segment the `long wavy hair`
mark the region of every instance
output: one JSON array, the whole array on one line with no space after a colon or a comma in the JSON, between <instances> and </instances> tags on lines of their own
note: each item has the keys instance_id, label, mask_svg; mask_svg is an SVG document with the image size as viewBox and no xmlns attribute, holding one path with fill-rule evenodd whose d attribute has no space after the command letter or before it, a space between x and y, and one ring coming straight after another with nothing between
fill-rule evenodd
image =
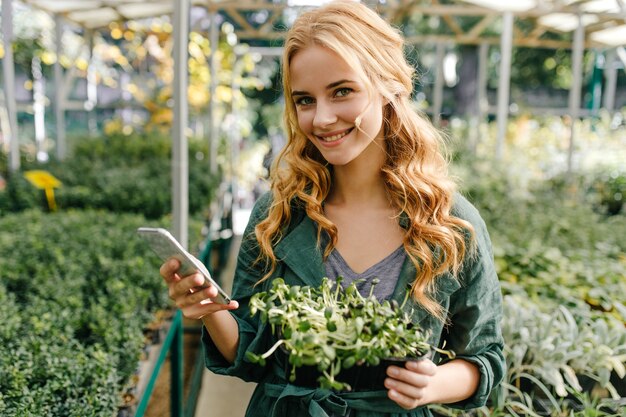
<instances>
[{"instance_id":1,"label":"long wavy hair","mask_svg":"<svg viewBox=\"0 0 626 417\"><path fill-rule=\"evenodd\" d=\"M442 321L445 313L433 297L436 278L447 271L457 275L468 248L466 236L474 233L469 223L450 214L456 185L448 175L447 162L441 150L443 138L440 132L423 116L415 110L410 100L415 70L405 59L403 38L399 32L366 6L356 2L343 0L333 2L303 14L296 20L286 37L282 62L282 72L285 101L284 121L287 143L274 162L271 172L271 187L273 198L267 217L256 226L255 232L260 248L260 259L264 261L268 272L259 282L269 279L278 262L272 247L281 239L285 226L291 221L294 202L318 225L318 245L323 231L329 236L329 243L324 249L325 258L334 249L337 239L337 228L324 214L322 204L328 195L332 184L332 170L317 149L299 128L295 104L292 98L290 64L295 54L312 45L325 47L339 55L359 74L371 97L379 93L384 97L383 119L386 159L381 171L390 198L397 211L398 219L405 218L404 249L418 272L411 286L411 296L424 308ZM359 129L360 115L354 122Z\"/></svg>"}]
</instances>

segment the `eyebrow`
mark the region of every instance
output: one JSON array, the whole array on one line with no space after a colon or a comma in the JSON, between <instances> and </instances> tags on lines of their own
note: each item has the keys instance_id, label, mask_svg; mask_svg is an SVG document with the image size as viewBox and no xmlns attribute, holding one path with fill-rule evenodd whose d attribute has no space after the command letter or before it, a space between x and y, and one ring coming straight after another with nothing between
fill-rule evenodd
<instances>
[{"instance_id":1,"label":"eyebrow","mask_svg":"<svg viewBox=\"0 0 626 417\"><path fill-rule=\"evenodd\" d=\"M343 79L331 83L326 86L327 90L331 89L343 84L348 83L354 83L354 81L347 79ZM307 95L309 94L305 91L292 91L292 96L298 96Z\"/></svg>"}]
</instances>

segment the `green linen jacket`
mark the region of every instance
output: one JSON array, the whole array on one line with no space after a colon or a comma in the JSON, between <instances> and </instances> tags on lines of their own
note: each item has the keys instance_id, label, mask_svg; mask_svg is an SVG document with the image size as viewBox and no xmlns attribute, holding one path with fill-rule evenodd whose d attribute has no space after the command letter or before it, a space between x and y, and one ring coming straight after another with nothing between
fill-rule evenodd
<instances>
[{"instance_id":1,"label":"green linen jacket","mask_svg":"<svg viewBox=\"0 0 626 417\"><path fill-rule=\"evenodd\" d=\"M259 199L252 212L249 223L242 238L233 285L232 296L241 306L231 312L239 326L239 345L236 357L232 364L226 361L217 349L205 331L202 336L206 367L217 374L235 376L244 380L258 383L246 412L246 417L327 417L331 415L343 415L350 409L355 417L411 417L432 416L426 406L407 411L388 399L386 390L354 392L340 392L296 386L288 383L289 372L284 361L272 355L264 367L247 361L244 354L249 350L258 353L266 352L275 342L269 327L250 315L248 300L255 292L267 290L273 278L281 277L290 285L306 285L317 287L325 275L321 249L317 245L317 226L296 203L292 212L292 221L284 229L283 236L274 249L279 262L271 278L255 288L254 284L266 273L261 263L255 263L260 250L254 235L254 226L266 216L272 197L268 193ZM408 311L413 310L413 321L422 328L430 330L429 344L454 350L458 356L477 365L480 372L479 388L471 398L449 406L464 409L476 408L484 405L492 389L500 383L506 371L502 352L503 344L500 327L502 307L501 292L494 266L491 245L485 224L475 208L464 197L456 194L452 214L473 224L475 232L476 252L468 256L457 279L448 274L438 277L436 299L448 312L449 324L445 325L430 315L411 299L403 307ZM401 303L417 271L407 256L392 298ZM442 359L435 355L434 362L438 363Z\"/></svg>"}]
</instances>

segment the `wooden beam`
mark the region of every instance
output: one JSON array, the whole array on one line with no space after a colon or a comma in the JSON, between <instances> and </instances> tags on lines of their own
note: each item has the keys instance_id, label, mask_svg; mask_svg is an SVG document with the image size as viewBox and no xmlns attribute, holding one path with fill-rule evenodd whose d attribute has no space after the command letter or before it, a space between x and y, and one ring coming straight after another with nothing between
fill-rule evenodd
<instances>
[{"instance_id":1,"label":"wooden beam","mask_svg":"<svg viewBox=\"0 0 626 417\"><path fill-rule=\"evenodd\" d=\"M467 33L471 37L479 37L486 28L494 21L497 16L495 15L488 15L484 17Z\"/></svg>"},{"instance_id":2,"label":"wooden beam","mask_svg":"<svg viewBox=\"0 0 626 417\"><path fill-rule=\"evenodd\" d=\"M418 35L406 37L406 44L413 44L430 43L435 44L439 42L472 45L477 45L484 43L491 45L500 45L500 37L497 36L485 37L453 36L447 35ZM547 40L541 39L531 39L526 37L524 38L513 38L513 45L517 47L541 48L552 49L571 49L572 45L570 41ZM603 45L596 42L588 41L584 44L586 48L603 47Z\"/></svg>"},{"instance_id":3,"label":"wooden beam","mask_svg":"<svg viewBox=\"0 0 626 417\"><path fill-rule=\"evenodd\" d=\"M240 26L242 31L254 31L256 30L248 21L245 17L240 14L240 9L229 7L222 10L230 17Z\"/></svg>"},{"instance_id":4,"label":"wooden beam","mask_svg":"<svg viewBox=\"0 0 626 417\"><path fill-rule=\"evenodd\" d=\"M451 30L457 35L461 35L465 32L464 31L461 27L456 21L454 16L448 14L444 14L443 16L442 14L443 19ZM436 6L440 5L438 0L431 0L433 1L433 5Z\"/></svg>"},{"instance_id":5,"label":"wooden beam","mask_svg":"<svg viewBox=\"0 0 626 417\"><path fill-rule=\"evenodd\" d=\"M539 25L536 25L532 31L528 34L528 37L535 39L539 39L548 29L547 27Z\"/></svg>"},{"instance_id":6,"label":"wooden beam","mask_svg":"<svg viewBox=\"0 0 626 417\"><path fill-rule=\"evenodd\" d=\"M608 21L603 21L592 24L585 26L585 32L588 34L616 26L618 26L624 23L623 21L621 22L617 20L606 20Z\"/></svg>"}]
</instances>

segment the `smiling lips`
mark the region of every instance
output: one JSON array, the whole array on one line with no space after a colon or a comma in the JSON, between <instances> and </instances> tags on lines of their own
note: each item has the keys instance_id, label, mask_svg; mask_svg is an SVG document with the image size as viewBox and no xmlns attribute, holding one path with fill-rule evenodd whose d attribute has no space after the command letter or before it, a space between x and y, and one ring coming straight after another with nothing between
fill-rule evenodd
<instances>
[{"instance_id":1,"label":"smiling lips","mask_svg":"<svg viewBox=\"0 0 626 417\"><path fill-rule=\"evenodd\" d=\"M321 141L326 143L330 143L338 141L350 133L353 129L354 128L349 128L349 129L342 131L342 132L330 135L314 135Z\"/></svg>"}]
</instances>

